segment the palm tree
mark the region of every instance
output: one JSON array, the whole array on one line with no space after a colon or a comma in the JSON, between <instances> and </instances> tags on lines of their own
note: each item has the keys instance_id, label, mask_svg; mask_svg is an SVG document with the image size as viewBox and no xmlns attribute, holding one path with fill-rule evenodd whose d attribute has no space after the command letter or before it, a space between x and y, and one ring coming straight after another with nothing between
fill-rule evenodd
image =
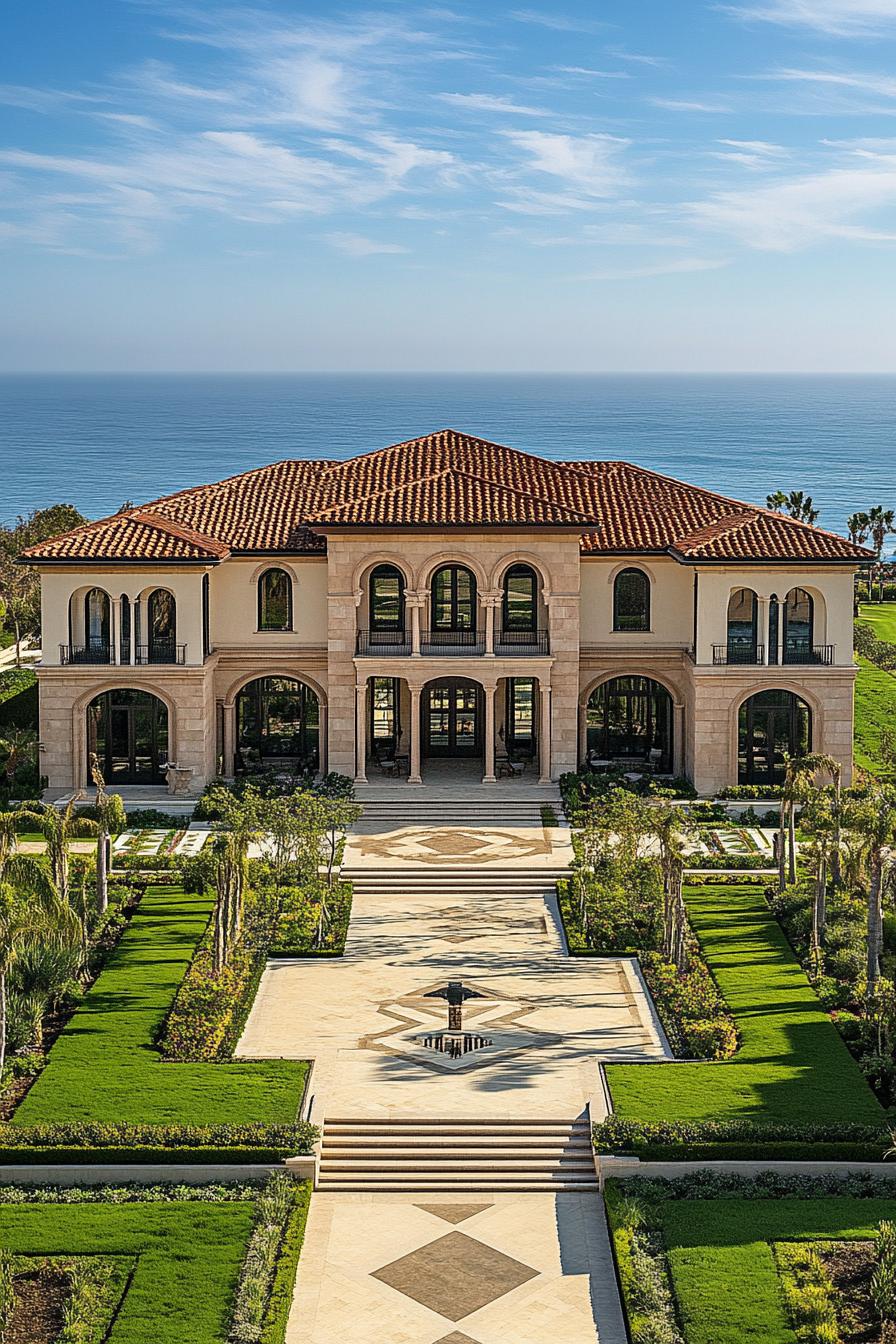
<instances>
[{"instance_id":1,"label":"palm tree","mask_svg":"<svg viewBox=\"0 0 896 1344\"><path fill-rule=\"evenodd\" d=\"M779 489L767 496L767 507L776 512L784 512L787 507L788 497L784 491Z\"/></svg>"},{"instance_id":2,"label":"palm tree","mask_svg":"<svg viewBox=\"0 0 896 1344\"><path fill-rule=\"evenodd\" d=\"M871 1011L875 1002L880 971L880 954L882 942L882 896L886 872L892 857L891 851L896 839L896 790L891 786L880 786L870 796L852 807L848 820L851 827L863 838L870 868L867 913L866 956L867 1008Z\"/></svg>"},{"instance_id":3,"label":"palm tree","mask_svg":"<svg viewBox=\"0 0 896 1344\"><path fill-rule=\"evenodd\" d=\"M101 915L108 909L108 873L110 865L110 838L112 833L120 832L127 822L123 802L118 794L106 794L105 783L96 755L92 754L90 759L92 776L96 789L97 827L96 878L96 908Z\"/></svg>"},{"instance_id":4,"label":"palm tree","mask_svg":"<svg viewBox=\"0 0 896 1344\"><path fill-rule=\"evenodd\" d=\"M869 532L877 557L877 568L879 583L879 592L878 601L883 602L883 589L882 556L884 544L887 536L896 532L896 513L892 510L886 510L878 505L868 511L867 518Z\"/></svg>"},{"instance_id":5,"label":"palm tree","mask_svg":"<svg viewBox=\"0 0 896 1344\"><path fill-rule=\"evenodd\" d=\"M8 727L0 738L0 754L5 757L3 769L7 780L7 785L11 788L16 772L22 764L36 764L39 747L36 731L26 728Z\"/></svg>"},{"instance_id":6,"label":"palm tree","mask_svg":"<svg viewBox=\"0 0 896 1344\"><path fill-rule=\"evenodd\" d=\"M15 815L39 831L46 841L51 881L60 902L65 905L70 905L69 856L69 845L71 840L80 837L97 836L99 827L92 820L78 815L73 799L62 813L52 806L35 811L21 808Z\"/></svg>"},{"instance_id":7,"label":"palm tree","mask_svg":"<svg viewBox=\"0 0 896 1344\"><path fill-rule=\"evenodd\" d=\"M682 885L684 862L683 840L688 833L696 830L695 824L682 811L666 802L661 802L650 807L647 814L647 822L659 846L664 893L664 918L663 955L684 971L687 953L687 924Z\"/></svg>"},{"instance_id":8,"label":"palm tree","mask_svg":"<svg viewBox=\"0 0 896 1344\"><path fill-rule=\"evenodd\" d=\"M789 515L795 519L811 525L816 523L820 513L815 507L811 496L807 495L802 491L791 491L787 497L786 508Z\"/></svg>"},{"instance_id":9,"label":"palm tree","mask_svg":"<svg viewBox=\"0 0 896 1344\"><path fill-rule=\"evenodd\" d=\"M850 541L859 546L864 545L868 537L870 525L868 513L863 512L855 512L848 517L847 522L848 533Z\"/></svg>"}]
</instances>

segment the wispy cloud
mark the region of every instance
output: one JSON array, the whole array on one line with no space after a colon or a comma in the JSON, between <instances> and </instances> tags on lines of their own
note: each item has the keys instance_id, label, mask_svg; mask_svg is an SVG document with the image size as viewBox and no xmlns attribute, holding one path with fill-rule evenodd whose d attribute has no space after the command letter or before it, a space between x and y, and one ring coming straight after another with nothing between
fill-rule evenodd
<instances>
[{"instance_id":1,"label":"wispy cloud","mask_svg":"<svg viewBox=\"0 0 896 1344\"><path fill-rule=\"evenodd\" d=\"M753 3L722 5L718 7L744 20L768 22L780 25L807 28L833 36L862 37L876 34L896 24L896 10L891 0L763 0Z\"/></svg>"},{"instance_id":2,"label":"wispy cloud","mask_svg":"<svg viewBox=\"0 0 896 1344\"><path fill-rule=\"evenodd\" d=\"M725 162L735 163L753 169L767 169L789 157L789 151L780 145L762 141L729 139L724 138L717 141L725 149L718 151L711 151L713 157Z\"/></svg>"},{"instance_id":3,"label":"wispy cloud","mask_svg":"<svg viewBox=\"0 0 896 1344\"><path fill-rule=\"evenodd\" d=\"M719 103L712 104L699 101L682 100L659 97L652 97L648 100L652 105L666 110L675 111L720 114L730 112L730 107Z\"/></svg>"},{"instance_id":4,"label":"wispy cloud","mask_svg":"<svg viewBox=\"0 0 896 1344\"><path fill-rule=\"evenodd\" d=\"M623 47L617 46L606 47L607 54L624 61L653 68L664 68L670 64L667 58L660 56L630 51Z\"/></svg>"},{"instance_id":5,"label":"wispy cloud","mask_svg":"<svg viewBox=\"0 0 896 1344\"><path fill-rule=\"evenodd\" d=\"M556 65L549 68L554 72L599 79L628 79L632 77L629 72L616 70L610 71L579 66Z\"/></svg>"},{"instance_id":6,"label":"wispy cloud","mask_svg":"<svg viewBox=\"0 0 896 1344\"><path fill-rule=\"evenodd\" d=\"M629 267L613 267L589 272L574 278L581 280L606 281L616 281L656 277L660 276L689 274L720 269L730 265L729 260L694 257L692 258L673 258L644 265Z\"/></svg>"},{"instance_id":7,"label":"wispy cloud","mask_svg":"<svg viewBox=\"0 0 896 1344\"><path fill-rule=\"evenodd\" d=\"M766 73L761 78L773 81L852 89L877 97L896 98L896 77L861 71L842 71L821 69L780 68Z\"/></svg>"},{"instance_id":8,"label":"wispy cloud","mask_svg":"<svg viewBox=\"0 0 896 1344\"><path fill-rule=\"evenodd\" d=\"M357 234L346 232L332 232L324 235L326 241L333 247L347 255L358 258L386 254L405 254L410 251L407 247L392 243L376 240Z\"/></svg>"},{"instance_id":9,"label":"wispy cloud","mask_svg":"<svg viewBox=\"0 0 896 1344\"><path fill-rule=\"evenodd\" d=\"M600 134L579 137L532 130L504 132L506 138L527 156L527 166L529 170L563 180L567 185L588 196L603 197L614 195L630 181L630 174L620 158L631 142L616 136Z\"/></svg>"},{"instance_id":10,"label":"wispy cloud","mask_svg":"<svg viewBox=\"0 0 896 1344\"><path fill-rule=\"evenodd\" d=\"M520 9L509 12L508 17L518 22L542 27L559 32L584 33L595 33L606 29L612 25L598 20L587 21L577 17L573 18L553 11L539 11L531 9Z\"/></svg>"},{"instance_id":11,"label":"wispy cloud","mask_svg":"<svg viewBox=\"0 0 896 1344\"><path fill-rule=\"evenodd\" d=\"M466 110L507 115L533 117L542 117L550 115L545 109L519 104L509 97L480 93L461 93L446 92L435 94L437 100Z\"/></svg>"}]
</instances>

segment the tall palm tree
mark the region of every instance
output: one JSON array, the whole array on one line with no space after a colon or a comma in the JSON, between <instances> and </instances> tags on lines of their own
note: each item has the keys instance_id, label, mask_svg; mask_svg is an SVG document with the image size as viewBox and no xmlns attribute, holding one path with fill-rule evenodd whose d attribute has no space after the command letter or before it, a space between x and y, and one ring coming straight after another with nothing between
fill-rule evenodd
<instances>
[{"instance_id":1,"label":"tall palm tree","mask_svg":"<svg viewBox=\"0 0 896 1344\"><path fill-rule=\"evenodd\" d=\"M39 746L37 734L33 729L23 728L13 726L6 729L0 737L0 753L4 758L3 768L7 781L7 785L11 787L17 770L24 764L37 764Z\"/></svg>"},{"instance_id":2,"label":"tall palm tree","mask_svg":"<svg viewBox=\"0 0 896 1344\"><path fill-rule=\"evenodd\" d=\"M847 524L849 539L856 545L863 545L868 538L870 525L868 513L862 512L855 512L848 517Z\"/></svg>"},{"instance_id":3,"label":"tall palm tree","mask_svg":"<svg viewBox=\"0 0 896 1344\"><path fill-rule=\"evenodd\" d=\"M788 498L787 493L779 489L767 496L767 507L774 511L783 513L787 509Z\"/></svg>"},{"instance_id":4,"label":"tall palm tree","mask_svg":"<svg viewBox=\"0 0 896 1344\"><path fill-rule=\"evenodd\" d=\"M96 908L101 915L108 909L108 875L111 857L110 850L111 833L121 831L126 823L126 815L120 795L106 793L105 781L96 755L92 754L90 759L92 776L96 789L97 829L96 873Z\"/></svg>"},{"instance_id":5,"label":"tall palm tree","mask_svg":"<svg viewBox=\"0 0 896 1344\"><path fill-rule=\"evenodd\" d=\"M791 517L808 524L816 524L820 512L815 507L811 496L807 495L802 491L791 491L787 497L786 510Z\"/></svg>"},{"instance_id":6,"label":"tall palm tree","mask_svg":"<svg viewBox=\"0 0 896 1344\"><path fill-rule=\"evenodd\" d=\"M882 506L878 505L869 510L867 516L869 533L877 556L877 567L879 583L879 592L878 601L883 602L883 575L881 566L884 544L887 536L896 532L896 513L892 510L885 510Z\"/></svg>"},{"instance_id":7,"label":"tall palm tree","mask_svg":"<svg viewBox=\"0 0 896 1344\"><path fill-rule=\"evenodd\" d=\"M16 815L41 833L46 842L51 881L60 902L66 906L70 904L69 853L69 843L74 838L96 836L99 829L96 822L77 814L73 799L62 813L52 806L43 807L39 810L21 809Z\"/></svg>"},{"instance_id":8,"label":"tall palm tree","mask_svg":"<svg viewBox=\"0 0 896 1344\"><path fill-rule=\"evenodd\" d=\"M847 823L863 840L868 860L869 874L866 930L866 963L867 1001L870 1012L875 1002L880 971L880 955L882 943L882 896L887 872L893 857L892 851L896 840L896 790L891 786L879 786L868 797L851 807Z\"/></svg>"}]
</instances>

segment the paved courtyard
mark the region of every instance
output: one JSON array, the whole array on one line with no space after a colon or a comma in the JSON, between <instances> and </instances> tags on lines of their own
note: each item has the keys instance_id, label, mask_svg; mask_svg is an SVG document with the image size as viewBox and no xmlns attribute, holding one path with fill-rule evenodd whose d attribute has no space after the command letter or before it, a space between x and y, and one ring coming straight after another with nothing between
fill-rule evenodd
<instances>
[{"instance_id":1,"label":"paved courtyard","mask_svg":"<svg viewBox=\"0 0 896 1344\"><path fill-rule=\"evenodd\" d=\"M287 1344L478 1344L585 1344L600 1338L600 1344L624 1344L625 1336L602 1207L597 1194L393 1195L318 1194L313 1200L287 1334Z\"/></svg>"}]
</instances>

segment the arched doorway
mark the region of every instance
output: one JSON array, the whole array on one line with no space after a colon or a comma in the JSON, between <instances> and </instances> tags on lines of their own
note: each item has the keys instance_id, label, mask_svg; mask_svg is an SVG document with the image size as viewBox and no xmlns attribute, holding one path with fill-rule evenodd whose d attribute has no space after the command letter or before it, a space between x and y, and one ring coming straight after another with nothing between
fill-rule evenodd
<instances>
[{"instance_id":1,"label":"arched doorway","mask_svg":"<svg viewBox=\"0 0 896 1344\"><path fill-rule=\"evenodd\" d=\"M287 677L272 676L253 680L241 689L236 699L237 745L237 768L243 770L281 765L304 770L317 769L319 762L320 701L314 690L302 681Z\"/></svg>"},{"instance_id":2,"label":"arched doorway","mask_svg":"<svg viewBox=\"0 0 896 1344\"><path fill-rule=\"evenodd\" d=\"M812 748L812 720L810 708L798 695L785 690L773 689L760 692L748 698L740 707L738 725L738 783L777 785L783 783L785 772L785 757L804 755Z\"/></svg>"},{"instance_id":3,"label":"arched doorway","mask_svg":"<svg viewBox=\"0 0 896 1344\"><path fill-rule=\"evenodd\" d=\"M640 762L661 773L671 773L673 766L673 710L671 694L658 681L642 676L616 677L603 683L592 692L587 705L587 758L612 763Z\"/></svg>"},{"instance_id":4,"label":"arched doorway","mask_svg":"<svg viewBox=\"0 0 896 1344\"><path fill-rule=\"evenodd\" d=\"M96 697L87 708L88 778L91 754L96 754L106 782L114 785L163 783L168 757L168 712L164 703L154 695L143 691L121 688L108 691Z\"/></svg>"},{"instance_id":5,"label":"arched doorway","mask_svg":"<svg viewBox=\"0 0 896 1344\"><path fill-rule=\"evenodd\" d=\"M421 700L421 738L423 755L428 758L454 758L467 759L480 757L483 749L483 691L478 684L466 678L442 678L425 686Z\"/></svg>"}]
</instances>

